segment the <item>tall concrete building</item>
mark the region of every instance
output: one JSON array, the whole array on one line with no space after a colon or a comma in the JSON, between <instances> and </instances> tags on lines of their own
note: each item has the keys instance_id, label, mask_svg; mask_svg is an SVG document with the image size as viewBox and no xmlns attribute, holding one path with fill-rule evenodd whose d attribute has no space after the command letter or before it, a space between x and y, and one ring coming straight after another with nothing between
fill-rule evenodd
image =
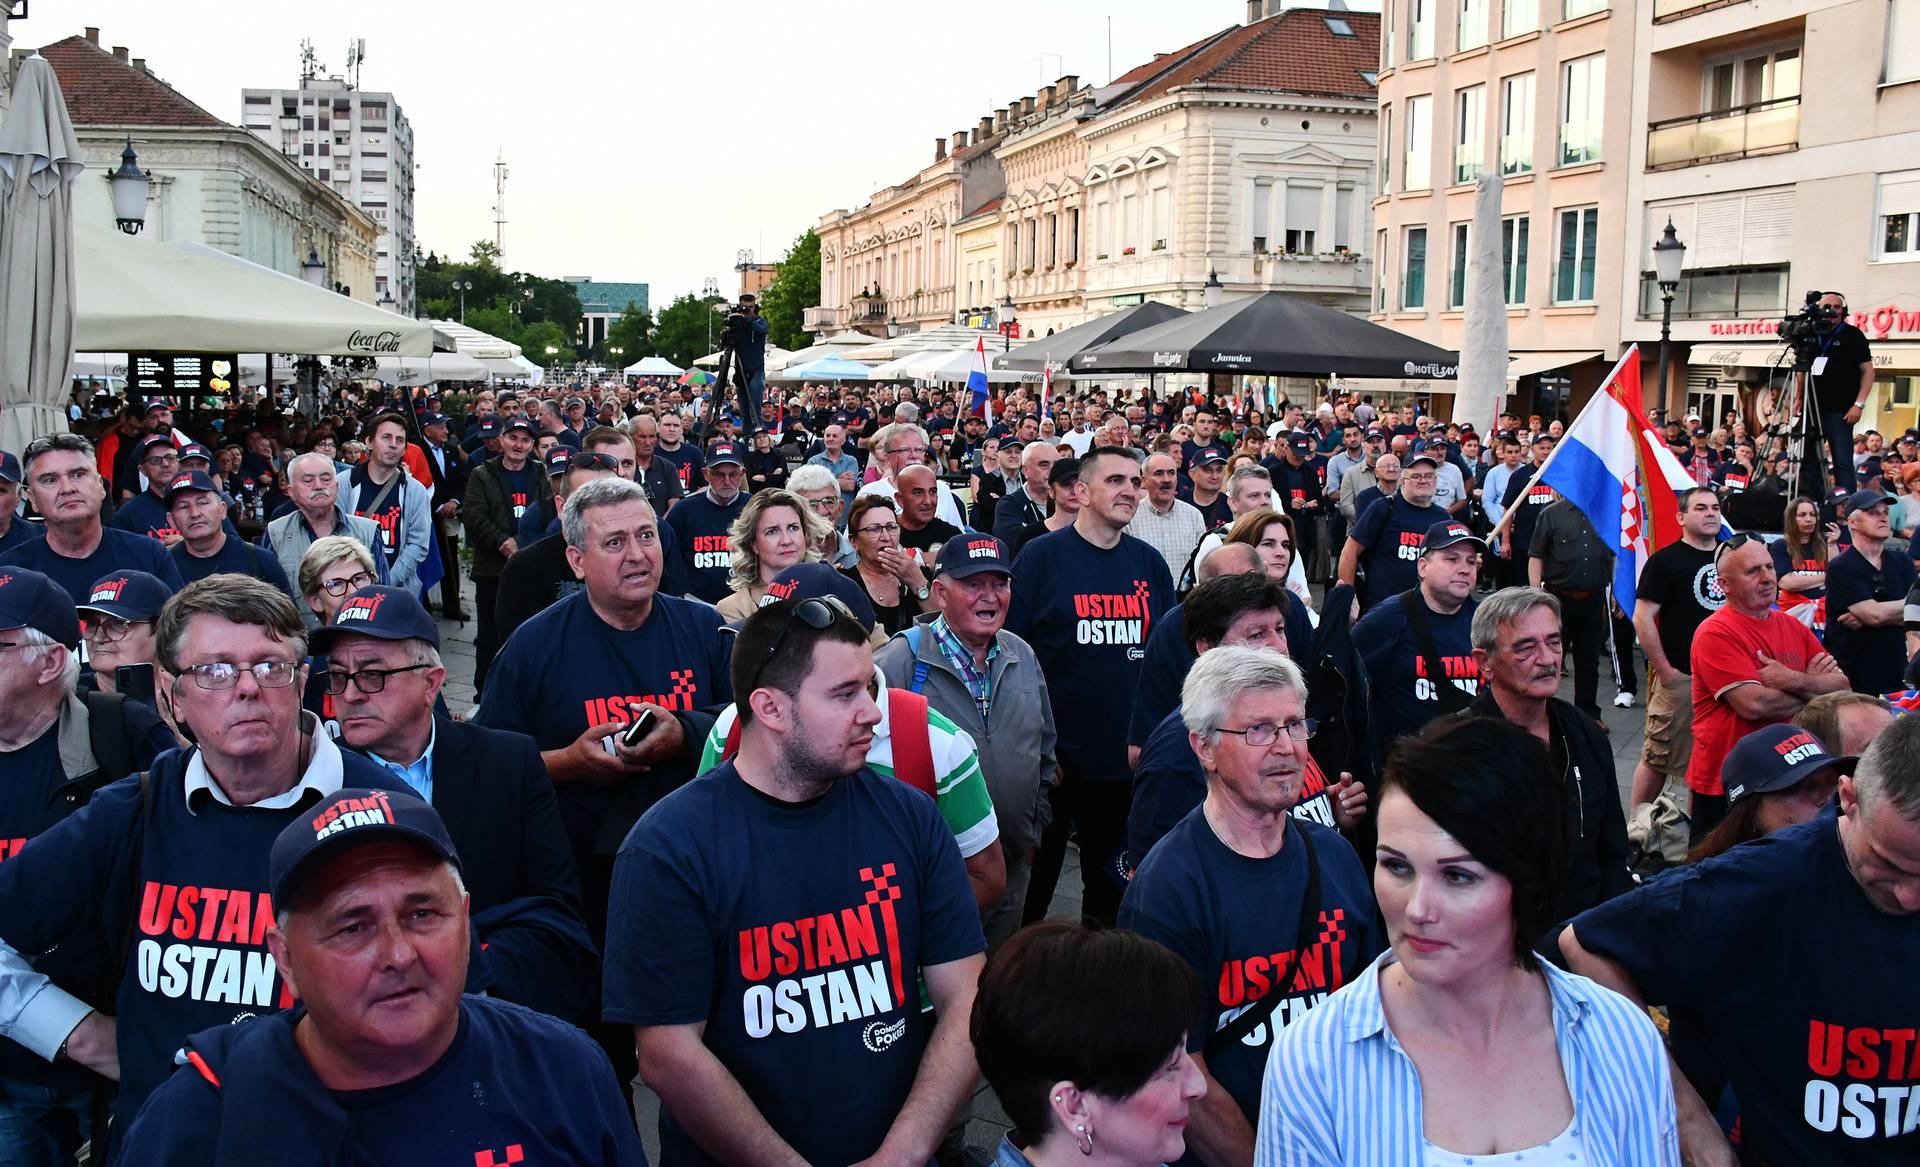
<instances>
[{"instance_id":1,"label":"tall concrete building","mask_svg":"<svg viewBox=\"0 0 1920 1167\"><path fill-rule=\"evenodd\" d=\"M418 251L415 234L414 140L412 128L392 93L359 90L347 78L304 76L296 89L243 89L243 127L298 164L314 178L366 212L382 229L377 244L374 299L377 303L408 316L417 313L413 260Z\"/></svg>"}]
</instances>

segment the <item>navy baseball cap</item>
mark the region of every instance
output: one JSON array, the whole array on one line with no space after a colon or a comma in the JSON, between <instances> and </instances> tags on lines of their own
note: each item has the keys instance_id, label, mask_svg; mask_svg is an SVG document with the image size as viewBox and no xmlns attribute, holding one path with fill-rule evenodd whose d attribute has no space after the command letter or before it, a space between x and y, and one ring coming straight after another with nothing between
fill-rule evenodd
<instances>
[{"instance_id":1,"label":"navy baseball cap","mask_svg":"<svg viewBox=\"0 0 1920 1167\"><path fill-rule=\"evenodd\" d=\"M310 643L315 654L325 654L336 637L343 635L363 635L390 641L414 639L424 640L437 649L440 645L438 628L417 597L407 589L381 585L369 585L350 593L343 602L332 623L316 629L310 636Z\"/></svg>"},{"instance_id":2,"label":"navy baseball cap","mask_svg":"<svg viewBox=\"0 0 1920 1167\"><path fill-rule=\"evenodd\" d=\"M168 484L164 493L164 500L169 507L175 496L182 491L202 491L222 495L220 488L205 470L190 470L177 473Z\"/></svg>"},{"instance_id":3,"label":"navy baseball cap","mask_svg":"<svg viewBox=\"0 0 1920 1167\"><path fill-rule=\"evenodd\" d=\"M214 455L206 446L199 443L188 443L180 449L178 456L179 461L183 463L190 459L198 458L207 462L210 466L214 460Z\"/></svg>"},{"instance_id":4,"label":"navy baseball cap","mask_svg":"<svg viewBox=\"0 0 1920 1167\"><path fill-rule=\"evenodd\" d=\"M1722 765L1722 779L1729 805L1745 797L1788 789L1829 766L1849 771L1858 758L1831 754L1812 732L1790 724L1775 724L1745 735L1729 751Z\"/></svg>"},{"instance_id":5,"label":"navy baseball cap","mask_svg":"<svg viewBox=\"0 0 1920 1167\"><path fill-rule=\"evenodd\" d=\"M1403 467L1409 467L1420 462L1426 462L1437 470L1440 464L1440 458L1433 452L1424 449L1408 456L1403 463Z\"/></svg>"},{"instance_id":6,"label":"navy baseball cap","mask_svg":"<svg viewBox=\"0 0 1920 1167\"><path fill-rule=\"evenodd\" d=\"M1486 542L1473 533L1464 523L1449 519L1432 524L1423 535L1422 551L1436 551L1465 542L1471 542L1483 552L1487 550Z\"/></svg>"},{"instance_id":7,"label":"navy baseball cap","mask_svg":"<svg viewBox=\"0 0 1920 1167\"><path fill-rule=\"evenodd\" d=\"M114 571L102 576L90 585L86 598L77 605L82 611L95 611L123 620L146 620L155 618L173 593L173 589L164 581L149 573L140 571Z\"/></svg>"},{"instance_id":8,"label":"navy baseball cap","mask_svg":"<svg viewBox=\"0 0 1920 1167\"><path fill-rule=\"evenodd\" d=\"M744 466L742 453L736 444L729 442L720 442L714 444L707 454L707 465L731 464L738 466Z\"/></svg>"},{"instance_id":9,"label":"navy baseball cap","mask_svg":"<svg viewBox=\"0 0 1920 1167\"><path fill-rule=\"evenodd\" d=\"M17 457L13 453L6 451L0 451L0 481L19 485L24 480L21 465Z\"/></svg>"},{"instance_id":10,"label":"navy baseball cap","mask_svg":"<svg viewBox=\"0 0 1920 1167\"><path fill-rule=\"evenodd\" d=\"M1289 445L1292 450L1303 453L1312 451L1314 443L1309 435L1303 431L1296 430L1289 433Z\"/></svg>"},{"instance_id":11,"label":"navy baseball cap","mask_svg":"<svg viewBox=\"0 0 1920 1167\"><path fill-rule=\"evenodd\" d=\"M1194 463L1195 467L1223 464L1228 460L1228 456L1217 448L1210 446L1201 452L1196 458Z\"/></svg>"},{"instance_id":12,"label":"navy baseball cap","mask_svg":"<svg viewBox=\"0 0 1920 1167\"><path fill-rule=\"evenodd\" d=\"M936 564L936 574L961 579L986 572L994 572L1011 578L1012 574L1007 546L1003 541L989 534L967 534L948 540L943 546Z\"/></svg>"},{"instance_id":13,"label":"navy baseball cap","mask_svg":"<svg viewBox=\"0 0 1920 1167\"><path fill-rule=\"evenodd\" d=\"M517 429L526 431L529 435L537 436L535 428L530 420L523 416L515 416L505 422L502 432L509 432Z\"/></svg>"},{"instance_id":14,"label":"navy baseball cap","mask_svg":"<svg viewBox=\"0 0 1920 1167\"><path fill-rule=\"evenodd\" d=\"M1862 463L1858 470L1859 477L1870 478L1883 474L1883 465L1881 459L1874 457L1868 457Z\"/></svg>"},{"instance_id":15,"label":"navy baseball cap","mask_svg":"<svg viewBox=\"0 0 1920 1167\"><path fill-rule=\"evenodd\" d=\"M1384 439L1386 436L1385 430L1378 426L1370 426L1365 432L1365 438L1370 440L1377 439Z\"/></svg>"},{"instance_id":16,"label":"navy baseball cap","mask_svg":"<svg viewBox=\"0 0 1920 1167\"><path fill-rule=\"evenodd\" d=\"M437 412L429 411L420 416L419 423L422 428L448 424L449 420L445 415Z\"/></svg>"},{"instance_id":17,"label":"navy baseball cap","mask_svg":"<svg viewBox=\"0 0 1920 1167\"><path fill-rule=\"evenodd\" d=\"M1069 456L1058 458L1049 470L1049 486L1067 485L1079 479L1081 463L1078 458Z\"/></svg>"},{"instance_id":18,"label":"navy baseball cap","mask_svg":"<svg viewBox=\"0 0 1920 1167\"><path fill-rule=\"evenodd\" d=\"M81 634L73 600L60 585L42 573L21 567L0 567L0 629L31 628L72 649L79 644Z\"/></svg>"},{"instance_id":19,"label":"navy baseball cap","mask_svg":"<svg viewBox=\"0 0 1920 1167\"><path fill-rule=\"evenodd\" d=\"M459 858L443 820L429 804L410 794L361 788L342 789L303 812L278 834L271 848L269 864L270 892L274 903L283 907L292 903L303 878L324 859L371 841L398 840L417 844L437 857L459 866Z\"/></svg>"},{"instance_id":20,"label":"navy baseball cap","mask_svg":"<svg viewBox=\"0 0 1920 1167\"><path fill-rule=\"evenodd\" d=\"M1885 492L1866 489L1861 489L1848 496L1845 501L1849 512L1859 510L1888 505L1889 500Z\"/></svg>"},{"instance_id":21,"label":"navy baseball cap","mask_svg":"<svg viewBox=\"0 0 1920 1167\"><path fill-rule=\"evenodd\" d=\"M174 449L172 440L169 436L160 434L152 434L143 438L136 444L134 458L136 465L145 459L149 450L159 447L165 447L169 450Z\"/></svg>"},{"instance_id":22,"label":"navy baseball cap","mask_svg":"<svg viewBox=\"0 0 1920 1167\"><path fill-rule=\"evenodd\" d=\"M496 416L491 415L481 418L476 432L484 439L491 439L499 436L502 430L500 419Z\"/></svg>"},{"instance_id":23,"label":"navy baseball cap","mask_svg":"<svg viewBox=\"0 0 1920 1167\"><path fill-rule=\"evenodd\" d=\"M838 599L870 635L877 621L873 606L864 588L824 562L808 562L791 566L780 573L768 585L761 606L781 601L833 597Z\"/></svg>"},{"instance_id":24,"label":"navy baseball cap","mask_svg":"<svg viewBox=\"0 0 1920 1167\"><path fill-rule=\"evenodd\" d=\"M173 409L171 405L166 399L155 398L147 401L144 406L143 413L149 415L157 411Z\"/></svg>"},{"instance_id":25,"label":"navy baseball cap","mask_svg":"<svg viewBox=\"0 0 1920 1167\"><path fill-rule=\"evenodd\" d=\"M571 447L563 443L557 443L548 452L545 459L547 477L556 477L566 472L575 453Z\"/></svg>"}]
</instances>

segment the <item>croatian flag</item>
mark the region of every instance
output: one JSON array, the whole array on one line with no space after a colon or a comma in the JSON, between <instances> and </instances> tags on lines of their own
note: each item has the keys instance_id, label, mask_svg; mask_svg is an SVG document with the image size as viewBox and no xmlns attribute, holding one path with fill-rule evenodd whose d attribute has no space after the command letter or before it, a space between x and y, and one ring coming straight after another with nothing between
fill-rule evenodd
<instances>
[{"instance_id":1,"label":"croatian flag","mask_svg":"<svg viewBox=\"0 0 1920 1167\"><path fill-rule=\"evenodd\" d=\"M991 427L993 423L991 408L991 401L988 390L987 360L983 336L976 338L976 356L973 368L969 371L967 383L971 396L970 410L981 410L987 426Z\"/></svg>"},{"instance_id":2,"label":"croatian flag","mask_svg":"<svg viewBox=\"0 0 1920 1167\"><path fill-rule=\"evenodd\" d=\"M1696 485L1642 413L1638 347L1631 345L1542 467L1536 479L1550 486L1586 515L1603 541L1616 552L1614 595L1622 610L1632 612L1638 576L1650 554L1681 538L1676 493Z\"/></svg>"}]
</instances>

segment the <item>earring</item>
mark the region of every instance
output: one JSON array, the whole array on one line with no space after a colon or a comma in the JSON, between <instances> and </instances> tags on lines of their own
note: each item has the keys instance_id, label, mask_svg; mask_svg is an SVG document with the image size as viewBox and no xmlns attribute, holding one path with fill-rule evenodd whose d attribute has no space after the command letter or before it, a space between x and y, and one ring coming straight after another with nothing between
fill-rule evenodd
<instances>
[{"instance_id":1,"label":"earring","mask_svg":"<svg viewBox=\"0 0 1920 1167\"><path fill-rule=\"evenodd\" d=\"M1076 1143L1081 1154L1085 1156L1091 1156L1093 1152L1093 1135L1084 1124L1077 1124L1075 1128L1076 1132Z\"/></svg>"}]
</instances>

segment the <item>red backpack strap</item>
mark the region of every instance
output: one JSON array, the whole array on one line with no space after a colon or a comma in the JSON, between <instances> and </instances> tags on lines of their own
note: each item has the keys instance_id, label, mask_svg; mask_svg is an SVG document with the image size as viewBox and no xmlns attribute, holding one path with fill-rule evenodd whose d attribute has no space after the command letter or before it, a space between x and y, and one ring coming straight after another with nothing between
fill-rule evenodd
<instances>
[{"instance_id":1,"label":"red backpack strap","mask_svg":"<svg viewBox=\"0 0 1920 1167\"><path fill-rule=\"evenodd\" d=\"M932 754L928 700L922 695L895 688L889 688L889 721L895 777L937 800L937 787Z\"/></svg>"},{"instance_id":2,"label":"red backpack strap","mask_svg":"<svg viewBox=\"0 0 1920 1167\"><path fill-rule=\"evenodd\" d=\"M741 734L741 727L737 707L734 720L728 729L721 755L721 761L729 760L737 754L740 746Z\"/></svg>"}]
</instances>

